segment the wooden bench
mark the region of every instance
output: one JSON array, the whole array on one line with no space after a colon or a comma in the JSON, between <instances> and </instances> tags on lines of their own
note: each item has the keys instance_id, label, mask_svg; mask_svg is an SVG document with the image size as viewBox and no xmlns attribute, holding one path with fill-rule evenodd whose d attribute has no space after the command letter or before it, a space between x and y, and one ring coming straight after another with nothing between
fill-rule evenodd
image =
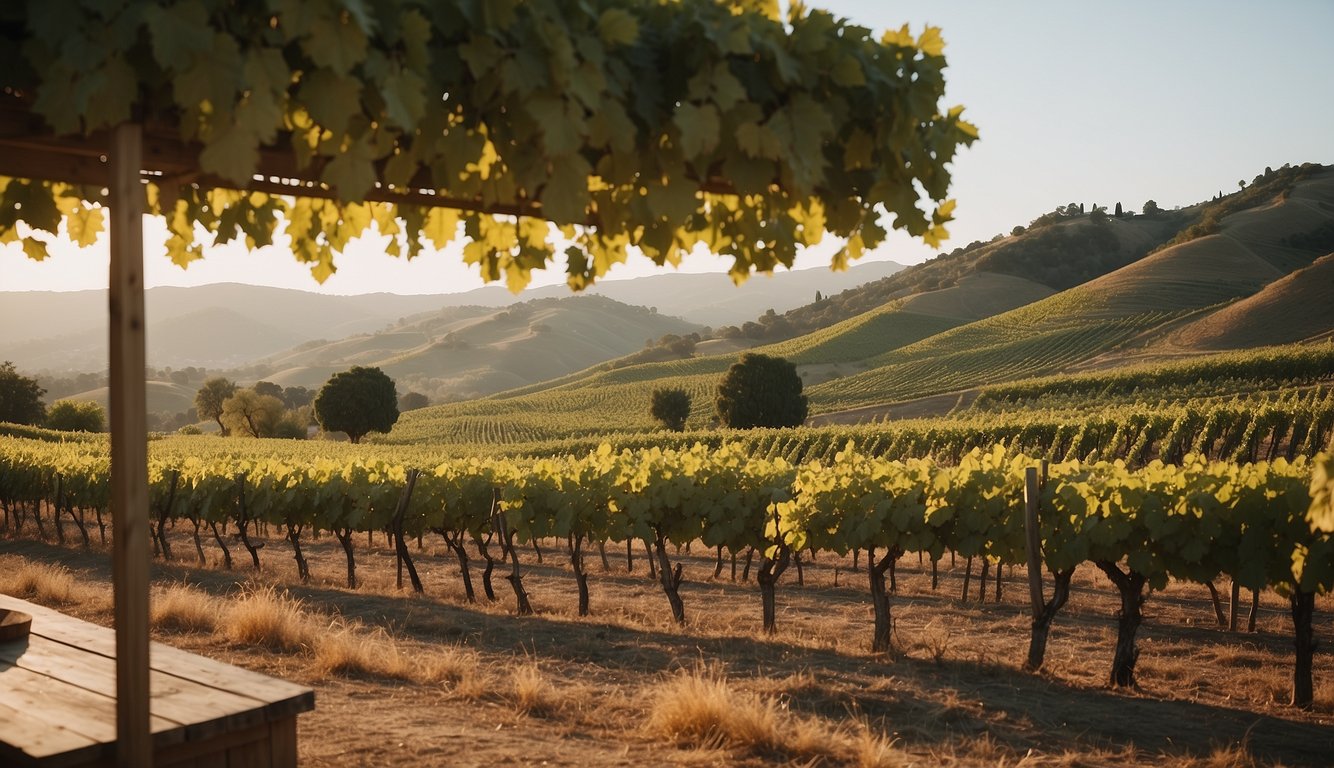
<instances>
[{"instance_id":1,"label":"wooden bench","mask_svg":"<svg viewBox=\"0 0 1334 768\"><path fill-rule=\"evenodd\" d=\"M0 642L0 766L114 766L116 730L114 631L0 593L0 608L22 611L33 616L31 634L25 639ZM149 651L154 768L197 766L201 768L284 767L297 765L296 715L314 708L313 690L154 642Z\"/></svg>"}]
</instances>

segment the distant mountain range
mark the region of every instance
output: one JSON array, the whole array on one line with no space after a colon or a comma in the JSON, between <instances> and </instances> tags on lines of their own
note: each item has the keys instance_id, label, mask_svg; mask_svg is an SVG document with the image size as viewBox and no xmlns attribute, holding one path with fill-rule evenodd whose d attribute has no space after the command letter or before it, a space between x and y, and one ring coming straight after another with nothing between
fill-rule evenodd
<instances>
[{"instance_id":1,"label":"distant mountain range","mask_svg":"<svg viewBox=\"0 0 1334 768\"><path fill-rule=\"evenodd\" d=\"M386 330L413 316L459 307L498 308L538 299L572 296L565 286L538 288L516 296L496 285L462 293L431 295L376 294L333 296L294 290L236 284L216 284L197 287L157 287L146 291L148 361L153 367L201 367L213 370L242 368L300 345ZM840 273L819 269L779 272L770 277L756 276L738 289L723 274L673 274L603 282L585 292L627 304L655 308L660 321L669 317L684 318L688 323L652 323L626 328L627 334L660 335L682 329L744 323L771 309L781 313L812 301L817 291L827 295L881 278L904 268L892 262L869 262ZM103 290L68 292L0 292L0 360L12 360L22 371L104 371L107 365L106 294ZM582 367L624 354L643 346L644 335L631 335L635 346L613 345L600 360L575 354ZM547 378L562 375L570 369L549 371Z\"/></svg>"}]
</instances>

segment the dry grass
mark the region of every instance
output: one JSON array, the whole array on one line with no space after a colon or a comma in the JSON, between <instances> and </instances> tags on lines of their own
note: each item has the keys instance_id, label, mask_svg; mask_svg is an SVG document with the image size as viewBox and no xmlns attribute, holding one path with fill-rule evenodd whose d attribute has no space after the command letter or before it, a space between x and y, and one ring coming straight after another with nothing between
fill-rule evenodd
<instances>
[{"instance_id":1,"label":"dry grass","mask_svg":"<svg viewBox=\"0 0 1334 768\"><path fill-rule=\"evenodd\" d=\"M674 626L657 582L649 581L640 556L631 575L618 557L606 573L594 561L594 617L573 616L574 589L567 565L556 556L539 565L524 551L524 578L538 616L515 618L512 595L500 588L497 602L464 603L451 553L429 547L414 553L426 584L426 598L394 589L392 550L363 547L357 553L367 586L352 592L343 588L341 548L332 539L307 545L315 581L299 586L289 560L265 561L272 588L240 580L251 574L163 565L170 581L155 597L155 624L174 645L315 686L321 706L303 718L302 765L443 765L515 762L618 767L647 759L664 766L738 765L991 766L1161 765L1182 768L1326 765L1334 705L1328 654L1317 656L1315 712L1301 714L1284 706L1292 668L1286 602L1264 594L1258 633L1230 633L1214 628L1207 592L1197 585L1174 585L1149 597L1136 692L1107 691L1106 677L1115 631L1116 594L1092 568L1078 572L1070 607L1057 619L1042 676L1018 672L1029 625L1021 572L1007 576L1004 605L957 602L962 568L941 567L941 590L931 591L929 569L904 562L893 604L904 655L893 660L869 653L870 613L862 580L848 577L849 558L807 565L804 589L785 580L779 590L779 635L761 636L755 583L709 580L712 557L686 555L688 628ZM110 572L77 552L18 542L31 556L0 555L0 589L8 592L29 559L48 562L41 580L67 613L108 623ZM367 738L360 727L369 711L399 738ZM694 672L679 673L682 658L701 660ZM1334 604L1322 597L1320 621Z\"/></svg>"},{"instance_id":2,"label":"dry grass","mask_svg":"<svg viewBox=\"0 0 1334 768\"><path fill-rule=\"evenodd\" d=\"M0 593L45 604L65 605L87 601L94 595L88 587L78 584L69 570L63 566L55 565L21 559L16 560L8 558L5 566L0 572Z\"/></svg>"},{"instance_id":3,"label":"dry grass","mask_svg":"<svg viewBox=\"0 0 1334 768\"><path fill-rule=\"evenodd\" d=\"M847 739L849 747L849 763L860 768L900 768L910 764L905 755L895 749L896 740L873 728L864 720L858 720L852 729Z\"/></svg>"},{"instance_id":4,"label":"dry grass","mask_svg":"<svg viewBox=\"0 0 1334 768\"><path fill-rule=\"evenodd\" d=\"M403 680L414 680L416 671L408 654L404 653L397 641L381 628L368 634L356 626L336 623L315 635L312 671L320 677L336 676L351 677L359 676Z\"/></svg>"},{"instance_id":5,"label":"dry grass","mask_svg":"<svg viewBox=\"0 0 1334 768\"><path fill-rule=\"evenodd\" d=\"M233 601L220 628L222 636L234 644L258 646L277 651L292 652L314 647L316 637L315 627L302 611L301 602L270 587L250 587Z\"/></svg>"},{"instance_id":6,"label":"dry grass","mask_svg":"<svg viewBox=\"0 0 1334 768\"><path fill-rule=\"evenodd\" d=\"M517 711L523 714L538 716L547 716L555 714L561 709L563 702L562 698L535 662L530 661L514 668L510 676L511 690L511 700Z\"/></svg>"},{"instance_id":7,"label":"dry grass","mask_svg":"<svg viewBox=\"0 0 1334 768\"><path fill-rule=\"evenodd\" d=\"M720 671L702 668L680 673L653 688L651 705L645 727L647 733L685 747L738 749L761 757L820 758L837 751L837 736L818 723L786 713L776 699L739 691L733 687Z\"/></svg>"},{"instance_id":8,"label":"dry grass","mask_svg":"<svg viewBox=\"0 0 1334 768\"><path fill-rule=\"evenodd\" d=\"M150 617L152 626L160 630L182 632L212 632L216 629L219 618L227 612L223 602L185 584L172 584L156 591L150 603Z\"/></svg>"}]
</instances>

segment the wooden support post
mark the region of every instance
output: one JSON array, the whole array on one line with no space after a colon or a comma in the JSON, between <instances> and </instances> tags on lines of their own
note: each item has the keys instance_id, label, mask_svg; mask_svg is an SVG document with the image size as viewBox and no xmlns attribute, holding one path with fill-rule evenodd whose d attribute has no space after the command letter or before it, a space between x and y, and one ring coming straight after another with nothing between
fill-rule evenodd
<instances>
[{"instance_id":1,"label":"wooden support post","mask_svg":"<svg viewBox=\"0 0 1334 768\"><path fill-rule=\"evenodd\" d=\"M1040 619L1044 606L1042 575L1041 538L1038 520L1039 492L1038 483L1038 471L1030 466L1025 472L1025 525L1027 564L1030 592L1030 598L1034 619Z\"/></svg>"},{"instance_id":2,"label":"wooden support post","mask_svg":"<svg viewBox=\"0 0 1334 768\"><path fill-rule=\"evenodd\" d=\"M149 643L148 639L149 517L145 367L145 333L141 165L142 161L142 126L125 122L114 129L108 160L110 173L109 213L110 217L109 338L110 345L109 418L111 437L111 506L113 521L113 562L116 653L117 733L116 761L121 768L142 768L152 765L152 746L149 723Z\"/></svg>"}]
</instances>

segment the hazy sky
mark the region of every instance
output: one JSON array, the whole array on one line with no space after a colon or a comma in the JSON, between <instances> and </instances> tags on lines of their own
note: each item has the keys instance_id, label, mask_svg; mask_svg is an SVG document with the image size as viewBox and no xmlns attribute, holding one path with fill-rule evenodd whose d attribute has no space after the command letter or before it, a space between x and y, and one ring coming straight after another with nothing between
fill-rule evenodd
<instances>
[{"instance_id":1,"label":"hazy sky","mask_svg":"<svg viewBox=\"0 0 1334 768\"><path fill-rule=\"evenodd\" d=\"M967 117L981 128L981 141L955 159L953 195L960 201L946 250L1007 231L1071 200L1137 209L1149 198L1168 208L1190 204L1249 181L1266 166L1334 161L1334 3L1329 0L1209 0L1101 3L980 0L818 0L810 3L879 30L908 22L917 33L925 23L943 27L949 61L947 105L965 104ZM428 253L411 262L388 257L373 239L353 246L336 261L340 271L320 287L283 247L248 253L236 247L214 249L207 258L182 271L157 253L166 234L158 221L147 225L147 285L191 285L224 281L250 282L334 293L433 293L466 290L482 284L454 252ZM104 241L83 251L61 246L47 263L29 263L16 245L0 247L0 290L70 290L106 286L106 246ZM896 237L868 258L917 263L934 253L905 237ZM612 278L637 276L657 269L645 259L613 269ZM725 270L725 261L705 256L685 262L688 271ZM798 266L826 264L834 242L800 258ZM562 282L559 273L536 277L535 284Z\"/></svg>"}]
</instances>

